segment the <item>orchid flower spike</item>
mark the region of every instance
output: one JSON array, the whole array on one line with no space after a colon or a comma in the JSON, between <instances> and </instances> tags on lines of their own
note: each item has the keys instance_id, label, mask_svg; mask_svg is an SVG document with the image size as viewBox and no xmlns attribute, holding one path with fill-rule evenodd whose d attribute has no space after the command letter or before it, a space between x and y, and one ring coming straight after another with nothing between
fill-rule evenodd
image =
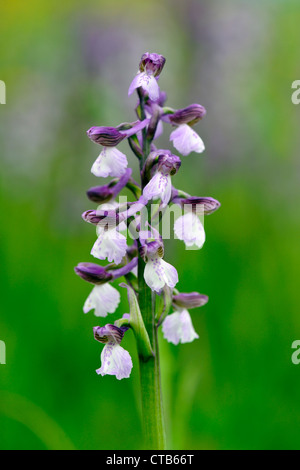
<instances>
[{"instance_id":1,"label":"orchid flower spike","mask_svg":"<svg viewBox=\"0 0 300 470\"><path fill-rule=\"evenodd\" d=\"M130 354L123 348L120 345L124 335L124 334L129 328L124 326L120 327L110 324L108 324L103 327L98 326L93 328L94 338L105 345L101 354L101 367L95 371L100 375L115 375L118 380L129 377L133 366Z\"/></svg>"},{"instance_id":2,"label":"orchid flower spike","mask_svg":"<svg viewBox=\"0 0 300 470\"><path fill-rule=\"evenodd\" d=\"M140 87L147 93L152 101L158 101L160 97L160 90L157 81L165 63L165 58L161 55L154 53L145 53L142 57L139 66L139 71L133 80L130 86L128 91L128 95L131 95L134 91L136 89Z\"/></svg>"},{"instance_id":3,"label":"orchid flower spike","mask_svg":"<svg viewBox=\"0 0 300 470\"><path fill-rule=\"evenodd\" d=\"M94 338L104 345L101 355L101 366L96 372L100 375L113 375L119 380L131 376L132 360L129 353L121 345L125 333L130 327L136 342L138 360L146 366L141 368L143 404L147 402L146 418L156 412L152 408L154 401L157 411L155 426L147 424L147 431L153 442L158 442L163 434L160 399L148 401L147 390L151 389L157 398L161 396L159 381L153 382L153 368L159 369L159 356L155 336L156 329L162 326L163 336L173 344L188 343L199 337L194 328L189 310L201 306L208 302L208 297L197 292L181 293L177 290L178 276L176 268L164 260L164 243L165 229L160 234L164 214L168 213L167 206L173 202L182 209L174 225L175 235L188 247L195 246L200 249L206 240L202 217L215 211L221 204L214 199L207 197L193 197L172 185L173 178L181 167L181 158L167 149L160 149L155 140L163 133L165 124L173 126L170 139L179 153L185 156L194 151L200 153L205 149L203 141L192 127L207 114L205 108L197 103L177 110L165 105L166 93L159 88L159 78L165 64L165 58L159 54L146 52L141 58L138 70L129 87L128 96L137 91L138 101L134 109L138 120L133 122L125 122L115 127L93 126L86 132L91 142L102 146L100 154L92 166L91 171L97 177L111 177L108 182L90 188L87 192L89 200L100 205L94 210L87 210L82 215L83 219L96 227L97 238L89 254L100 260L108 260L109 264L102 266L92 262L79 263L74 269L77 275L93 286L83 306L83 313L93 312L96 317L104 317L114 313L120 304L120 293L112 284L116 279L124 277L118 287L126 287L130 312L114 322L94 327ZM131 151L138 158L139 182L132 178L133 171L128 166L127 156L117 146L127 139ZM125 188L134 195L134 200L117 202L117 197ZM127 239L129 235L135 241L128 247ZM159 204L150 204L155 200Z\"/></svg>"}]
</instances>

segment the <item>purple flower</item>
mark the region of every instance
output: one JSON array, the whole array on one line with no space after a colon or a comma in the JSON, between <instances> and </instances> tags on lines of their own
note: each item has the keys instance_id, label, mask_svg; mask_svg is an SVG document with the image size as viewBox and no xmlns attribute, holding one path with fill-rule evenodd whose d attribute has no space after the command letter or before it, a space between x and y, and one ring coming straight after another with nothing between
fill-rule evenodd
<instances>
[{"instance_id":1,"label":"purple flower","mask_svg":"<svg viewBox=\"0 0 300 470\"><path fill-rule=\"evenodd\" d=\"M187 124L193 125L200 120L206 115L206 111L204 107L198 104L192 104L187 107L182 109L177 110L174 114L167 114L166 119L171 123L176 125Z\"/></svg>"},{"instance_id":2,"label":"purple flower","mask_svg":"<svg viewBox=\"0 0 300 470\"><path fill-rule=\"evenodd\" d=\"M110 210L99 209L95 210L91 210L85 211L82 215L83 220L91 224L103 227L107 230L111 228L116 228L120 221L120 215L114 210ZM100 207L100 208L105 205L103 203Z\"/></svg>"},{"instance_id":3,"label":"purple flower","mask_svg":"<svg viewBox=\"0 0 300 470\"><path fill-rule=\"evenodd\" d=\"M95 126L90 128L87 132L88 137L94 142L101 145L105 147L115 147L127 136L116 129L117 128L111 127Z\"/></svg>"},{"instance_id":4,"label":"purple flower","mask_svg":"<svg viewBox=\"0 0 300 470\"><path fill-rule=\"evenodd\" d=\"M184 241L186 246L189 247L194 245L201 249L205 241L205 233L203 225L200 219L201 216L207 215L212 213L220 207L220 203L215 199L207 197L191 197L184 199L182 199L175 197L172 202L179 204L183 209L184 207L185 214L177 219L174 225L174 230L177 238Z\"/></svg>"},{"instance_id":5,"label":"purple flower","mask_svg":"<svg viewBox=\"0 0 300 470\"><path fill-rule=\"evenodd\" d=\"M95 339L100 342L105 344L101 354L101 367L95 371L100 375L115 375L118 380L129 377L133 366L130 354L125 349L120 346L124 333L129 328L125 327L118 328L118 327L114 325L108 324L103 327L94 327L93 330Z\"/></svg>"},{"instance_id":6,"label":"purple flower","mask_svg":"<svg viewBox=\"0 0 300 470\"><path fill-rule=\"evenodd\" d=\"M128 329L128 327L119 327L115 325L111 324L107 324L103 327L98 326L93 328L94 336L95 339L100 342L104 344L109 343L107 342L113 341L119 344L120 344L123 338L124 334Z\"/></svg>"},{"instance_id":7,"label":"purple flower","mask_svg":"<svg viewBox=\"0 0 300 470\"><path fill-rule=\"evenodd\" d=\"M170 141L173 141L174 146L182 155L186 156L193 151L198 153L202 153L205 149L204 143L197 133L187 124L181 124L171 133L170 137Z\"/></svg>"},{"instance_id":8,"label":"purple flower","mask_svg":"<svg viewBox=\"0 0 300 470\"><path fill-rule=\"evenodd\" d=\"M157 77L159 76L164 66L166 60L162 55L155 53L150 53L146 52L148 53L144 53L140 60L139 69L140 72L145 72L150 73Z\"/></svg>"},{"instance_id":9,"label":"purple flower","mask_svg":"<svg viewBox=\"0 0 300 470\"><path fill-rule=\"evenodd\" d=\"M198 334L195 331L191 319L189 312L185 309L179 311L179 310L167 316L163 322L162 327L163 334L165 338L170 342L176 345L180 343L187 343L191 342L195 339L199 338Z\"/></svg>"},{"instance_id":10,"label":"purple flower","mask_svg":"<svg viewBox=\"0 0 300 470\"><path fill-rule=\"evenodd\" d=\"M127 159L126 155L114 147L104 147L100 154L92 166L91 171L95 176L102 177L106 177L110 176L115 177L121 177L125 172L128 165Z\"/></svg>"},{"instance_id":11,"label":"purple flower","mask_svg":"<svg viewBox=\"0 0 300 470\"><path fill-rule=\"evenodd\" d=\"M173 289L178 282L178 275L177 271L173 266L162 259L163 254L164 250L161 242L155 241L150 242L146 242L142 248L141 256L145 259L146 263L144 271L144 278L147 285L154 291L160 293L165 286L166 285Z\"/></svg>"},{"instance_id":12,"label":"purple flower","mask_svg":"<svg viewBox=\"0 0 300 470\"><path fill-rule=\"evenodd\" d=\"M185 211L192 211L199 215L207 215L211 214L217 210L221 205L219 201L211 197L201 197L191 196L187 198L183 199L184 198L179 198L175 195L173 202L181 205L182 209L183 207Z\"/></svg>"},{"instance_id":13,"label":"purple flower","mask_svg":"<svg viewBox=\"0 0 300 470\"><path fill-rule=\"evenodd\" d=\"M171 197L172 191L171 175L176 174L181 164L179 157L173 155L168 151L160 150L155 153L161 153L158 158L158 163L156 172L149 182L145 187L143 191L143 195L145 199L149 200L154 199L161 199L163 208L169 203Z\"/></svg>"},{"instance_id":14,"label":"purple flower","mask_svg":"<svg viewBox=\"0 0 300 470\"><path fill-rule=\"evenodd\" d=\"M174 295L173 294L172 302L175 308L187 309L200 307L206 304L209 300L208 296L201 294L197 292L192 292L190 293L181 293Z\"/></svg>"},{"instance_id":15,"label":"purple flower","mask_svg":"<svg viewBox=\"0 0 300 470\"><path fill-rule=\"evenodd\" d=\"M93 127L87 131L89 138L94 142L103 145L103 149L91 168L91 172L96 176L101 177L121 177L125 172L128 164L126 155L119 151L116 147L122 140L135 134L144 128L149 123L149 119L143 120L128 124L120 124L119 129L110 127Z\"/></svg>"},{"instance_id":16,"label":"purple flower","mask_svg":"<svg viewBox=\"0 0 300 470\"><path fill-rule=\"evenodd\" d=\"M75 271L82 279L95 285L100 285L105 283L113 279L113 275L110 273L103 267L93 263L79 263L74 269Z\"/></svg>"},{"instance_id":17,"label":"purple flower","mask_svg":"<svg viewBox=\"0 0 300 470\"><path fill-rule=\"evenodd\" d=\"M165 63L165 58L161 55L153 53L153 54L146 53L142 56L139 68L139 73L136 75L131 84L128 91L128 95L131 95L135 89L140 87L147 93L152 101L158 101L160 97L160 90L157 81Z\"/></svg>"},{"instance_id":18,"label":"purple flower","mask_svg":"<svg viewBox=\"0 0 300 470\"><path fill-rule=\"evenodd\" d=\"M107 258L109 262L113 261L117 264L120 264L127 251L127 243L126 238L123 234L119 233L118 228L113 228L106 230L100 226L97 226L97 232L98 238L92 248L91 253L93 256L101 260L103 260Z\"/></svg>"},{"instance_id":19,"label":"purple flower","mask_svg":"<svg viewBox=\"0 0 300 470\"><path fill-rule=\"evenodd\" d=\"M204 228L198 216L195 213L191 212L179 217L176 221L174 225L174 230L176 235L178 239L184 241L186 247L196 246L201 249L205 241L205 233Z\"/></svg>"},{"instance_id":20,"label":"purple flower","mask_svg":"<svg viewBox=\"0 0 300 470\"><path fill-rule=\"evenodd\" d=\"M91 292L86 301L83 308L84 313L88 313L90 310L94 309L95 316L102 317L106 317L108 313L114 313L118 306L120 301L120 295L118 291L108 283L100 285L96 285Z\"/></svg>"}]
</instances>

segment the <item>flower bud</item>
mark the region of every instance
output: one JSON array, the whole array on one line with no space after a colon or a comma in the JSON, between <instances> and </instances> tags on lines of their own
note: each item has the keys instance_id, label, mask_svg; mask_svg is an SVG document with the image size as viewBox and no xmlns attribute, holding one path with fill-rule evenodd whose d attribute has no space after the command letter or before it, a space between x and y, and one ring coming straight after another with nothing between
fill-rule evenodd
<instances>
[{"instance_id":1,"label":"flower bud","mask_svg":"<svg viewBox=\"0 0 300 470\"><path fill-rule=\"evenodd\" d=\"M103 284L109 281L113 278L112 274L107 272L103 267L93 263L79 263L74 269L76 274L86 281L91 283L97 285Z\"/></svg>"},{"instance_id":2,"label":"flower bud","mask_svg":"<svg viewBox=\"0 0 300 470\"><path fill-rule=\"evenodd\" d=\"M173 124L179 125L184 124L189 124L191 125L197 122L203 118L206 114L206 109L202 106L198 104L192 104L185 108L177 110L174 114L170 114L169 117L170 122Z\"/></svg>"},{"instance_id":3,"label":"flower bud","mask_svg":"<svg viewBox=\"0 0 300 470\"><path fill-rule=\"evenodd\" d=\"M108 185L100 186L96 186L91 188L87 191L87 195L90 200L99 204L103 204L108 202L112 199L116 197L127 184L129 181L132 173L132 169L128 168L120 178L119 180L117 179L112 180Z\"/></svg>"},{"instance_id":4,"label":"flower bud","mask_svg":"<svg viewBox=\"0 0 300 470\"><path fill-rule=\"evenodd\" d=\"M148 53L148 52L142 55L139 67L139 71L142 72L146 72L155 76L159 76L164 66L166 59L161 55L154 53Z\"/></svg>"},{"instance_id":5,"label":"flower bud","mask_svg":"<svg viewBox=\"0 0 300 470\"><path fill-rule=\"evenodd\" d=\"M92 187L87 191L87 195L90 200L99 204L102 204L107 203L114 197L114 193L113 189L108 185L104 185L106 186L98 186Z\"/></svg>"},{"instance_id":6,"label":"flower bud","mask_svg":"<svg viewBox=\"0 0 300 470\"><path fill-rule=\"evenodd\" d=\"M181 293L177 295L174 295L172 301L174 306L176 306L185 309L189 309L203 306L207 303L209 299L208 296L200 294L196 292L191 292L193 293Z\"/></svg>"},{"instance_id":7,"label":"flower bud","mask_svg":"<svg viewBox=\"0 0 300 470\"><path fill-rule=\"evenodd\" d=\"M127 135L120 132L115 128L111 127L99 127L95 126L90 128L87 132L88 137L94 142L103 146L108 147L114 147L118 145Z\"/></svg>"},{"instance_id":8,"label":"flower bud","mask_svg":"<svg viewBox=\"0 0 300 470\"><path fill-rule=\"evenodd\" d=\"M189 209L189 208L194 212L201 212L201 214L208 215L212 213L217 210L220 206L220 202L213 198L209 197L190 197L186 199L181 199L180 202L181 206L185 209Z\"/></svg>"},{"instance_id":9,"label":"flower bud","mask_svg":"<svg viewBox=\"0 0 300 470\"><path fill-rule=\"evenodd\" d=\"M112 342L118 344L120 344L123 338L124 334L128 329L129 328L124 326L122 327L118 327L114 325L110 324L107 324L103 327L98 326L93 328L94 336L95 339L100 342L106 344L104 343Z\"/></svg>"},{"instance_id":10,"label":"flower bud","mask_svg":"<svg viewBox=\"0 0 300 470\"><path fill-rule=\"evenodd\" d=\"M94 225L99 225L102 227L111 228L116 227L117 224L118 226L119 218L119 214L116 212L112 210L88 210L88 211L83 212L82 217L85 221Z\"/></svg>"}]
</instances>

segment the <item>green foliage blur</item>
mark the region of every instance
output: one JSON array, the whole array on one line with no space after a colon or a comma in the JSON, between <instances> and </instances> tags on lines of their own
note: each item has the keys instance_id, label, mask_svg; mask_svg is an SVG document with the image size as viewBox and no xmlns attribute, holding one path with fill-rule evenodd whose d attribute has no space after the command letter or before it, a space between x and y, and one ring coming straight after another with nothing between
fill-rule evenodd
<instances>
[{"instance_id":1,"label":"green foliage blur","mask_svg":"<svg viewBox=\"0 0 300 470\"><path fill-rule=\"evenodd\" d=\"M192 343L175 347L160 338L164 400L170 449L300 449L300 367L291 362L292 342L300 338L299 285L300 248L299 189L299 140L300 108L291 103L291 83L300 77L300 4L290 0L219 0L85 1L17 0L1 3L0 79L6 83L7 101L0 108L1 173L0 178L1 235L1 292L0 339L6 343L6 364L0 364L0 449L142 449L138 364L133 334L127 333L123 346L130 351L134 364L131 379L119 381L109 376L97 377L102 346L93 339L92 327L102 322L92 314L83 315L82 306L92 287L75 275L73 268L78 262L94 261L89 252L95 240L95 230L81 220L82 211L93 208L84 191L100 182L89 171L99 151L86 137L86 130L95 124L112 126L135 119L136 96L127 97L127 91L144 51L162 53L167 59L159 86L168 93L167 105L179 108L195 102L206 106L208 116L195 127L205 142L206 152L182 158L182 166L174 180L175 186L197 196L212 196L223 204L217 212L205 219L206 243L201 251L187 251L180 240L166 242L165 259L177 267L180 280L178 287L181 292L198 291L210 297L208 305L190 312L200 338ZM121 306L109 320L114 321L129 309L124 291ZM119 147L126 152L137 176L137 163L124 142ZM161 148L170 148L167 125L160 141Z\"/></svg>"}]
</instances>

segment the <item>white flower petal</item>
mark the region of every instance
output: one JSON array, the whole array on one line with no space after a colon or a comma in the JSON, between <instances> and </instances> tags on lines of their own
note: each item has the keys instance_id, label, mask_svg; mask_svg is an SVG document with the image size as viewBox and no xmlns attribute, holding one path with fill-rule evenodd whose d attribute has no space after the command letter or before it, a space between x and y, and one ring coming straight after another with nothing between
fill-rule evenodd
<instances>
[{"instance_id":1,"label":"white flower petal","mask_svg":"<svg viewBox=\"0 0 300 470\"><path fill-rule=\"evenodd\" d=\"M129 377L133 366L132 361L130 355L126 350L116 343L110 342L105 345L102 351L101 356L101 368L95 371L100 375L115 375L118 380Z\"/></svg>"},{"instance_id":2,"label":"white flower petal","mask_svg":"<svg viewBox=\"0 0 300 470\"><path fill-rule=\"evenodd\" d=\"M128 95L131 95L136 88L141 87L148 93L149 97L152 101L156 101L159 99L160 91L157 81L153 75L146 72L141 72L136 75L133 80L130 86L128 91Z\"/></svg>"},{"instance_id":3,"label":"white flower petal","mask_svg":"<svg viewBox=\"0 0 300 470\"><path fill-rule=\"evenodd\" d=\"M97 232L99 236L94 245L91 251L92 255L97 258L103 260L107 258L109 262L113 261L117 264L120 264L123 258L126 254L127 248L127 244L126 237L115 229L107 230L101 232L98 228Z\"/></svg>"},{"instance_id":4,"label":"white flower petal","mask_svg":"<svg viewBox=\"0 0 300 470\"><path fill-rule=\"evenodd\" d=\"M176 221L174 225L174 230L176 235L178 239L183 240L186 246L189 247L195 245L199 248L201 248L205 241L205 233L204 228L198 216L191 212L179 217Z\"/></svg>"},{"instance_id":5,"label":"white flower petal","mask_svg":"<svg viewBox=\"0 0 300 470\"><path fill-rule=\"evenodd\" d=\"M161 258L157 257L158 258L150 258L146 264L144 271L144 278L147 285L154 291L159 292L166 284L170 287L174 287L178 281L178 274L175 268L170 264L166 262Z\"/></svg>"},{"instance_id":6,"label":"white flower petal","mask_svg":"<svg viewBox=\"0 0 300 470\"><path fill-rule=\"evenodd\" d=\"M182 310L181 312L177 311L167 316L164 321L162 325L162 329L164 337L170 342L176 345L180 342L183 343L187 343L191 342L195 339L199 338L193 327L190 315L187 310Z\"/></svg>"},{"instance_id":7,"label":"white flower petal","mask_svg":"<svg viewBox=\"0 0 300 470\"><path fill-rule=\"evenodd\" d=\"M162 201L162 206L165 207L168 203L171 197L172 188L171 179L170 175L164 175L158 171L149 182L145 187L143 191L143 195L148 201L152 199L156 199L160 198Z\"/></svg>"},{"instance_id":8,"label":"white flower petal","mask_svg":"<svg viewBox=\"0 0 300 470\"><path fill-rule=\"evenodd\" d=\"M187 124L182 124L177 127L170 135L170 141L173 141L174 146L181 154L185 156L192 152L202 153L205 149L204 143L197 133Z\"/></svg>"},{"instance_id":9,"label":"white flower petal","mask_svg":"<svg viewBox=\"0 0 300 470\"><path fill-rule=\"evenodd\" d=\"M105 317L109 313L114 313L118 306L120 301L120 294L117 289L116 289L106 282L105 284L95 286L91 292L84 305L83 309L84 313L88 313L91 309L95 309L95 316Z\"/></svg>"},{"instance_id":10,"label":"white flower petal","mask_svg":"<svg viewBox=\"0 0 300 470\"><path fill-rule=\"evenodd\" d=\"M115 177L121 177L124 173L128 165L127 159L125 154L124 154L114 147L103 147L103 149L99 156L92 166L91 171L95 176L102 177L106 177L110 176Z\"/></svg>"}]
</instances>

